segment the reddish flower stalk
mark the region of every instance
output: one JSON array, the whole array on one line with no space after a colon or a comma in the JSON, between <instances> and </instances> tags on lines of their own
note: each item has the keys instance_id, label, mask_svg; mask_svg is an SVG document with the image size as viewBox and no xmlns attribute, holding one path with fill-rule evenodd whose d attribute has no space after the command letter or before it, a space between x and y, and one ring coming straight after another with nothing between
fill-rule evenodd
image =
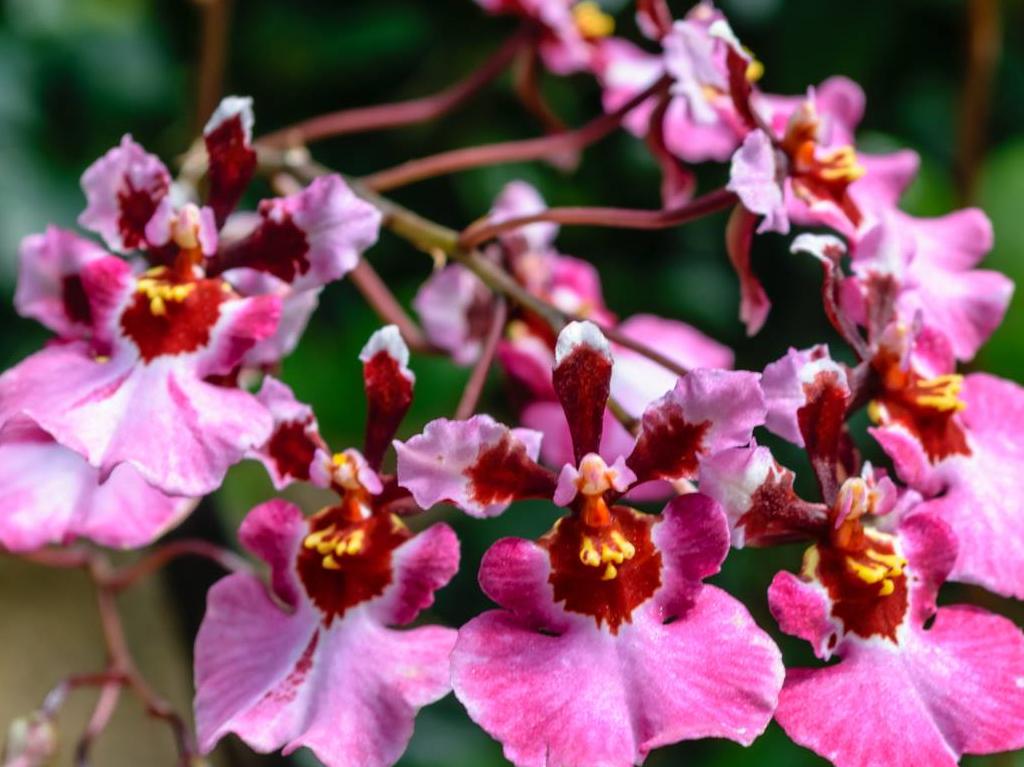
<instances>
[{"instance_id":1,"label":"reddish flower stalk","mask_svg":"<svg viewBox=\"0 0 1024 767\"><path fill-rule=\"evenodd\" d=\"M490 327L479 357L474 367L455 411L456 420L469 418L475 411L478 404L499 342L503 333L507 317L507 305L504 299L499 297L496 302Z\"/></svg>"},{"instance_id":2,"label":"reddish flower stalk","mask_svg":"<svg viewBox=\"0 0 1024 767\"><path fill-rule=\"evenodd\" d=\"M530 43L534 36L532 27L526 25L511 37L485 62L475 69L469 77L433 95L406 101L338 111L315 117L275 131L262 137L257 143L265 147L289 147L331 137L416 124L439 118L462 106L505 71L517 53Z\"/></svg>"},{"instance_id":3,"label":"reddish flower stalk","mask_svg":"<svg viewBox=\"0 0 1024 767\"><path fill-rule=\"evenodd\" d=\"M608 207L555 207L530 215L505 220L497 223L481 220L467 228L460 237L460 244L466 248L474 248L504 232L537 222L552 222L565 225L594 226L614 228L653 229L670 228L725 210L736 203L736 195L722 188L705 194L682 206L658 210L642 210Z\"/></svg>"},{"instance_id":4,"label":"reddish flower stalk","mask_svg":"<svg viewBox=\"0 0 1024 767\"><path fill-rule=\"evenodd\" d=\"M379 275L365 259L360 259L357 265L349 274L349 278L381 319L388 323L396 325L406 343L412 350L423 353L429 353L437 351L429 342L416 322L411 318Z\"/></svg>"},{"instance_id":5,"label":"reddish flower stalk","mask_svg":"<svg viewBox=\"0 0 1024 767\"><path fill-rule=\"evenodd\" d=\"M364 177L363 182L367 188L379 192L387 191L425 179L478 167L549 158L563 153L582 149L600 140L615 130L627 114L643 102L667 90L671 80L664 76L651 86L635 96L618 109L598 117L578 129L554 135L457 149L409 161Z\"/></svg>"},{"instance_id":6,"label":"reddish flower stalk","mask_svg":"<svg viewBox=\"0 0 1024 767\"><path fill-rule=\"evenodd\" d=\"M545 99L540 88L540 62L538 53L535 49L520 51L515 76L515 86L517 95L524 108L533 115L550 135L566 131L567 127L555 113Z\"/></svg>"}]
</instances>

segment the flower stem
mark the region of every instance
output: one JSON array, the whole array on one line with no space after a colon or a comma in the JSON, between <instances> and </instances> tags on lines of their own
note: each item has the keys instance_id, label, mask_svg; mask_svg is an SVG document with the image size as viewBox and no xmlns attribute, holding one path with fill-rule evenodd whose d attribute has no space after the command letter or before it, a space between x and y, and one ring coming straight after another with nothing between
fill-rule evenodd
<instances>
[{"instance_id":1,"label":"flower stem","mask_svg":"<svg viewBox=\"0 0 1024 767\"><path fill-rule=\"evenodd\" d=\"M498 344L503 334L507 318L507 305L504 297L498 296L495 302L494 313L487 335L478 358L455 411L455 420L463 420L469 418L475 410L479 402Z\"/></svg>"},{"instance_id":2,"label":"flower stem","mask_svg":"<svg viewBox=\"0 0 1024 767\"><path fill-rule=\"evenodd\" d=\"M537 222L552 222L565 225L641 229L658 229L674 227L727 209L737 202L736 194L723 188L707 193L679 207L656 210L643 210L607 207L574 207L550 208L537 213L504 220L496 223L483 219L468 227L460 237L460 244L466 248L476 247L504 232Z\"/></svg>"},{"instance_id":3,"label":"flower stem","mask_svg":"<svg viewBox=\"0 0 1024 767\"><path fill-rule=\"evenodd\" d=\"M266 147L287 147L300 145L321 139L338 136L415 124L439 118L465 104L505 71L516 55L532 41L535 35L532 25L525 25L486 61L475 69L469 77L433 95L401 102L338 111L316 117L275 131L260 138L258 143Z\"/></svg>"},{"instance_id":4,"label":"flower stem","mask_svg":"<svg viewBox=\"0 0 1024 767\"><path fill-rule=\"evenodd\" d=\"M362 180L366 188L378 192L388 191L426 179L478 167L551 158L564 153L581 150L607 136L617 128L628 113L645 101L666 91L670 83L669 78L663 77L615 111L599 116L578 129L541 137L462 148L408 161L397 166L366 176Z\"/></svg>"},{"instance_id":5,"label":"flower stem","mask_svg":"<svg viewBox=\"0 0 1024 767\"><path fill-rule=\"evenodd\" d=\"M430 343L419 326L408 314L388 287L365 258L360 258L356 266L349 274L349 278L381 319L398 327L403 338L410 349L423 353L431 353L437 351Z\"/></svg>"}]
</instances>

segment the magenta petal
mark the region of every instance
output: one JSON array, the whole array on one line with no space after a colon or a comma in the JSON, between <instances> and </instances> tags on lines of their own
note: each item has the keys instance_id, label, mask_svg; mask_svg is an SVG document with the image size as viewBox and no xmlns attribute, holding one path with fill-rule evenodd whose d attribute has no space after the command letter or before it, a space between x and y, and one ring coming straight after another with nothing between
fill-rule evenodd
<instances>
[{"instance_id":1,"label":"magenta petal","mask_svg":"<svg viewBox=\"0 0 1024 767\"><path fill-rule=\"evenodd\" d=\"M484 593L496 603L513 613L524 622L540 629L564 631L572 620L554 601L553 589L549 581L551 569L549 552L534 542L518 538L503 538L495 542L484 555L479 570L479 582Z\"/></svg>"},{"instance_id":2,"label":"magenta petal","mask_svg":"<svg viewBox=\"0 0 1024 767\"><path fill-rule=\"evenodd\" d=\"M503 512L513 500L534 497L550 498L555 486L553 474L536 463L540 440L540 434L526 430L511 430L485 415L477 415L465 421L438 419L427 424L423 432L404 443L398 441L394 443L398 458L398 483L409 490L420 507L426 509L440 502L450 502L472 516L483 517L494 516Z\"/></svg>"},{"instance_id":3,"label":"magenta petal","mask_svg":"<svg viewBox=\"0 0 1024 767\"><path fill-rule=\"evenodd\" d=\"M703 587L701 582L719 571L729 551L729 526L721 507L715 500L701 493L689 493L673 499L663 510L662 517L653 527L652 538L663 558L663 583L655 598L661 619L674 618L687 610L698 591Z\"/></svg>"},{"instance_id":4,"label":"magenta petal","mask_svg":"<svg viewBox=\"0 0 1024 767\"><path fill-rule=\"evenodd\" d=\"M123 252L146 246L145 228L163 199L170 191L171 177L162 162L133 141L130 135L125 135L119 145L94 162L83 174L81 184L89 203L79 218L80 225L102 236L110 248Z\"/></svg>"},{"instance_id":5,"label":"magenta petal","mask_svg":"<svg viewBox=\"0 0 1024 767\"><path fill-rule=\"evenodd\" d=\"M578 621L557 635L540 632L510 613L492 610L462 627L452 658L453 688L473 719L503 744L506 757L519 767L583 767L596 764L623 767L638 763L654 748L683 740L722 736L749 744L765 729L770 717L783 676L780 654L768 637L756 627L740 603L712 586L699 591L687 612L666 625L642 612L615 637L596 629L591 621Z\"/></svg>"},{"instance_id":6,"label":"magenta petal","mask_svg":"<svg viewBox=\"0 0 1024 767\"><path fill-rule=\"evenodd\" d=\"M404 625L414 620L422 610L433 604L435 592L448 583L459 569L459 542L454 531L446 524L441 523L433 525L417 534L394 551L392 561L394 580L383 595L369 607L375 618L388 625Z\"/></svg>"},{"instance_id":7,"label":"magenta petal","mask_svg":"<svg viewBox=\"0 0 1024 767\"><path fill-rule=\"evenodd\" d=\"M69 231L50 226L44 234L31 235L23 239L19 251L19 266L18 283L14 301L16 309L21 316L34 318L48 328L64 338L84 337L89 331L92 323L90 304L81 281L80 272L85 265L107 255L105 251L92 242Z\"/></svg>"},{"instance_id":8,"label":"magenta petal","mask_svg":"<svg viewBox=\"0 0 1024 767\"><path fill-rule=\"evenodd\" d=\"M829 659L836 648L842 631L842 624L831 616L831 602L825 589L821 584L804 581L791 573L783 571L776 574L769 588L768 595L770 609L783 632L805 640L811 645L816 656L825 660Z\"/></svg>"},{"instance_id":9,"label":"magenta petal","mask_svg":"<svg viewBox=\"0 0 1024 767\"><path fill-rule=\"evenodd\" d=\"M284 602L293 607L298 605L302 588L297 578L293 560L300 544L307 531L306 523L300 508L282 499L273 499L255 507L246 515L239 530L239 539L244 547L267 563L271 569L271 581L274 593Z\"/></svg>"},{"instance_id":10,"label":"magenta petal","mask_svg":"<svg viewBox=\"0 0 1024 767\"><path fill-rule=\"evenodd\" d=\"M66 544L79 538L85 538L101 545L117 548L133 548L149 544L177 523L194 508L194 502L186 498L167 496L149 485L129 465L120 466L100 485L100 473L76 453L61 445L28 420L16 418L7 422L0 431L0 484L5 489L0 498L0 545L11 551L28 551L50 544Z\"/></svg>"}]
</instances>

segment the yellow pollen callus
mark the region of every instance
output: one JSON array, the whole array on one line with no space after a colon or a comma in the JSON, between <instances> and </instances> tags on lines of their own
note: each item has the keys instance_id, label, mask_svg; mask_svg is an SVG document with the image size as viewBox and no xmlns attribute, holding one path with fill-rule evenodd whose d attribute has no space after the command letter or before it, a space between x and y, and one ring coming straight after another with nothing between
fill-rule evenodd
<instances>
[{"instance_id":1,"label":"yellow pollen callus","mask_svg":"<svg viewBox=\"0 0 1024 767\"><path fill-rule=\"evenodd\" d=\"M906 559L896 554L886 554L870 548L866 553L867 558L877 564L865 564L857 561L852 557L847 557L846 563L851 572L861 580L870 585L880 584L879 596L890 596L895 590L895 584L893 578L901 576L907 563Z\"/></svg>"},{"instance_id":2,"label":"yellow pollen callus","mask_svg":"<svg viewBox=\"0 0 1024 767\"><path fill-rule=\"evenodd\" d=\"M746 69L745 76L748 82L752 83L756 83L763 77L765 70L764 64L754 56L752 51L744 46L744 50L748 55L750 59Z\"/></svg>"},{"instance_id":3,"label":"yellow pollen callus","mask_svg":"<svg viewBox=\"0 0 1024 767\"><path fill-rule=\"evenodd\" d=\"M614 32L615 26L614 18L603 11L599 5L592 0L584 0L575 5L572 9L573 18L579 32L584 38L593 39L608 37Z\"/></svg>"},{"instance_id":4,"label":"yellow pollen callus","mask_svg":"<svg viewBox=\"0 0 1024 767\"><path fill-rule=\"evenodd\" d=\"M325 569L334 570L341 569L341 565L336 557L352 556L360 553L365 548L365 533L361 528L344 535L339 535L336 526L332 524L327 527L309 534L305 537L303 544L306 549L315 550L318 554L323 555L322 565Z\"/></svg>"},{"instance_id":5,"label":"yellow pollen callus","mask_svg":"<svg viewBox=\"0 0 1024 767\"><path fill-rule=\"evenodd\" d=\"M137 283L137 292L145 296L150 301L150 312L155 316L162 316L166 314L166 306L168 302L181 303L195 290L195 283L171 284L144 275Z\"/></svg>"},{"instance_id":6,"label":"yellow pollen callus","mask_svg":"<svg viewBox=\"0 0 1024 767\"><path fill-rule=\"evenodd\" d=\"M830 151L820 160L821 166L818 173L823 180L831 182L844 182L851 183L863 177L866 171L864 167L859 164L855 149L850 144Z\"/></svg>"},{"instance_id":7,"label":"yellow pollen callus","mask_svg":"<svg viewBox=\"0 0 1024 767\"><path fill-rule=\"evenodd\" d=\"M958 374L946 374L920 382L915 386L914 401L919 405L943 412L958 412L965 409L966 404L960 397L963 385L963 376Z\"/></svg>"},{"instance_id":8,"label":"yellow pollen callus","mask_svg":"<svg viewBox=\"0 0 1024 767\"><path fill-rule=\"evenodd\" d=\"M580 562L586 566L596 568L605 566L600 578L606 581L615 579L618 574L618 567L635 556L636 552L635 546L616 530L611 532L610 536L611 542L601 542L600 551L591 536L583 536L579 552Z\"/></svg>"}]
</instances>

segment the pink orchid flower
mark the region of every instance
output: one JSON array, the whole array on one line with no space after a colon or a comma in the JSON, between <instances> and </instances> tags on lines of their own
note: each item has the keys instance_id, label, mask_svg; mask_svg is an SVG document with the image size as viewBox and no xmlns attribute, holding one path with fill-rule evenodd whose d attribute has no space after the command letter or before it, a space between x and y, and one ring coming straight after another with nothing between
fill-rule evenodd
<instances>
[{"instance_id":1,"label":"pink orchid flower","mask_svg":"<svg viewBox=\"0 0 1024 767\"><path fill-rule=\"evenodd\" d=\"M521 497L547 498L572 510L538 541L502 539L485 554L479 577L482 588L502 608L482 614L462 628L452 656L453 688L473 719L503 744L506 757L520 767L604 765L625 767L640 762L653 748L686 739L719 736L750 744L769 722L782 673L778 650L734 598L701 581L718 571L728 549L727 524L719 505L701 493L674 499L660 515L645 515L616 502L633 484L644 479L693 477L703 457L749 441L753 427L763 419L763 406L755 375L710 370L690 373L674 391L648 409L634 451L609 465L597 454L612 371L611 349L592 323L572 323L560 334L553 379L572 434L575 459L555 475L535 462L539 435L513 431L482 415L463 422L433 421L421 435L397 444L399 481L423 507L446 500L475 516L493 516Z\"/></svg>"},{"instance_id":2,"label":"pink orchid flower","mask_svg":"<svg viewBox=\"0 0 1024 767\"><path fill-rule=\"evenodd\" d=\"M329 458L309 413L300 413L283 384L272 384L262 395L275 401L281 427L299 416L305 428L292 432L291 447L309 440L307 475L320 471L340 499L306 520L296 506L278 499L254 508L241 525L241 542L271 567L271 592L252 574L232 574L213 587L195 646L197 731L201 748L208 753L225 734L235 732L259 753L308 747L328 767L386 767L398 761L411 736L417 710L450 692L449 658L457 632L436 625L398 631L432 603L434 592L446 584L458 569L459 550L456 536L448 525L436 524L414 535L396 515L396 503L409 497L378 472L383 454L411 402L414 377L406 366L408 352L393 325L373 335L362 353L365 388L370 407L363 453L352 448ZM272 441L265 454L281 458Z\"/></svg>"}]
</instances>

